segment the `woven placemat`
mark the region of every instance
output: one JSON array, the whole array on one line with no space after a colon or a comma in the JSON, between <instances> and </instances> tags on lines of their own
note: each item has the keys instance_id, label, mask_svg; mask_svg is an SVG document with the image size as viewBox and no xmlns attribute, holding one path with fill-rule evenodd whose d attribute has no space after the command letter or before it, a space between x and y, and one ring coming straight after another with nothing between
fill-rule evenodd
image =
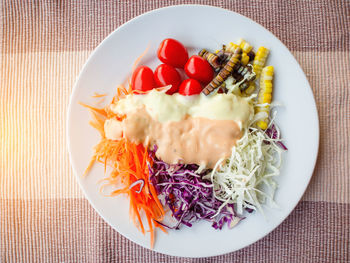
<instances>
[{"instance_id":1,"label":"woven placemat","mask_svg":"<svg viewBox=\"0 0 350 263\"><path fill-rule=\"evenodd\" d=\"M35 3L20 0L8 1L2 0L0 10L1 40L0 131L0 262L208 262L349 262L350 204L349 130L350 126L349 92L350 74L350 1L281 1L277 0L261 1L232 1L228 0L202 1L130 1L54 1L46 0ZM166 256L138 246L120 235L102 220L84 198L75 180L69 163L66 145L66 116L69 97L76 77L92 50L111 32L128 20L147 11L164 6L187 3L210 4L238 12L265 26L287 45L300 64L308 78L316 100L320 121L320 148L316 168L310 185L301 202L285 222L269 235L251 246L236 252L212 258L192 259Z\"/></svg>"}]
</instances>

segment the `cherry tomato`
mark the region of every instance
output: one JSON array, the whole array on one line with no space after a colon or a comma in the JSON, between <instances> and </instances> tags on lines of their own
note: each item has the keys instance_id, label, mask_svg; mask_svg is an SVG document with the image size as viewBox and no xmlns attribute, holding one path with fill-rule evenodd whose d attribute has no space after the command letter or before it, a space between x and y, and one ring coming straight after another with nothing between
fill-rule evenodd
<instances>
[{"instance_id":1,"label":"cherry tomato","mask_svg":"<svg viewBox=\"0 0 350 263\"><path fill-rule=\"evenodd\" d=\"M189 59L186 64L184 69L185 69L186 74L191 78L195 79L206 85L207 84L212 80L214 76L214 72L212 68L208 62L203 58L197 55L192 55Z\"/></svg>"},{"instance_id":2,"label":"cherry tomato","mask_svg":"<svg viewBox=\"0 0 350 263\"><path fill-rule=\"evenodd\" d=\"M154 78L158 86L163 87L168 85L172 85L172 86L166 93L170 95L178 91L179 86L181 82L181 77L178 71L173 67L166 64L160 64L156 69L154 73Z\"/></svg>"},{"instance_id":3,"label":"cherry tomato","mask_svg":"<svg viewBox=\"0 0 350 263\"><path fill-rule=\"evenodd\" d=\"M132 89L138 91L143 91L139 93L145 92L151 90L156 87L155 80L154 82L153 72L149 67L145 66L139 66L134 72L132 76Z\"/></svg>"},{"instance_id":4,"label":"cherry tomato","mask_svg":"<svg viewBox=\"0 0 350 263\"><path fill-rule=\"evenodd\" d=\"M185 79L181 84L179 88L179 94L186 96L198 94L200 94L202 90L202 88L201 83L194 79Z\"/></svg>"},{"instance_id":5,"label":"cherry tomato","mask_svg":"<svg viewBox=\"0 0 350 263\"><path fill-rule=\"evenodd\" d=\"M188 53L186 48L178 41L174 39L169 38L162 41L158 49L157 55L160 60L164 63L172 66L178 68L183 68L186 63L188 59Z\"/></svg>"}]
</instances>

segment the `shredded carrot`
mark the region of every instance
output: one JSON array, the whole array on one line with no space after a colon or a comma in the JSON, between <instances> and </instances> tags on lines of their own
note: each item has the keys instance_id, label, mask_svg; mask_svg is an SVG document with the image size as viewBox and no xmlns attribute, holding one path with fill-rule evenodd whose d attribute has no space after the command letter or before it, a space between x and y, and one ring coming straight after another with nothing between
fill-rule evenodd
<instances>
[{"instance_id":1,"label":"shredded carrot","mask_svg":"<svg viewBox=\"0 0 350 263\"><path fill-rule=\"evenodd\" d=\"M141 60L147 53L150 47L148 46L145 50L135 61L132 67L132 72L136 69Z\"/></svg>"},{"instance_id":2,"label":"shredded carrot","mask_svg":"<svg viewBox=\"0 0 350 263\"><path fill-rule=\"evenodd\" d=\"M107 115L105 109L102 109L96 108L92 106L85 104L81 102L79 102L79 104L87 108L88 108L94 112L99 113L101 115L106 117Z\"/></svg>"},{"instance_id":3,"label":"shredded carrot","mask_svg":"<svg viewBox=\"0 0 350 263\"><path fill-rule=\"evenodd\" d=\"M134 71L137 67L141 60L147 53L150 47L148 46L145 50L135 61L132 67L132 70L130 71L134 72ZM129 92L132 92L131 85L131 81L129 78Z\"/></svg>"},{"instance_id":4,"label":"shredded carrot","mask_svg":"<svg viewBox=\"0 0 350 263\"><path fill-rule=\"evenodd\" d=\"M108 94L100 94L96 92L95 92L93 96L91 97L94 98L99 98L104 97Z\"/></svg>"},{"instance_id":5,"label":"shredded carrot","mask_svg":"<svg viewBox=\"0 0 350 263\"><path fill-rule=\"evenodd\" d=\"M85 171L84 175L88 173L94 163L99 162L103 164L106 170L106 166L112 166L112 171L105 180L105 183L102 188L109 184L114 186L122 184L123 188L116 189L110 193L110 196L115 196L121 194L128 194L130 201L130 216L135 224L143 234L145 230L141 215L144 214L147 220L150 234L150 239L151 249L154 245L155 233L155 228L159 228L163 231L166 232L163 226L158 223L164 219L165 212L157 196L156 190L149 179L150 175L149 173L148 164L152 165L152 159L149 157L147 148L142 145L137 145L124 138L118 141L113 141L106 138L104 132L104 123L110 114L107 109L100 109L81 103L79 103L91 111L93 118L90 124L100 132L102 139L94 148L95 152L90 163ZM116 95L113 99L112 103L131 92L122 86L119 86ZM144 180L144 185L140 193L137 193L135 188L129 188L133 183L140 179Z\"/></svg>"},{"instance_id":6,"label":"shredded carrot","mask_svg":"<svg viewBox=\"0 0 350 263\"><path fill-rule=\"evenodd\" d=\"M171 85L168 85L166 86L154 88L151 90L156 90L160 92L164 91L165 92L171 88ZM150 90L144 91L136 90L132 90L131 93L134 94L146 94L150 92Z\"/></svg>"}]
</instances>

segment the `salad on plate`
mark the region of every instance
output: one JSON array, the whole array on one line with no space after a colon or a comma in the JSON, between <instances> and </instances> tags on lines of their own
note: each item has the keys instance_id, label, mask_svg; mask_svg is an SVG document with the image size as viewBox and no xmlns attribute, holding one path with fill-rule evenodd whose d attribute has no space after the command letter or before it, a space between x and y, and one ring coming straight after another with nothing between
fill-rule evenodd
<instances>
[{"instance_id":1,"label":"salad on plate","mask_svg":"<svg viewBox=\"0 0 350 263\"><path fill-rule=\"evenodd\" d=\"M87 174L95 162L104 164L106 175L101 187L112 186L113 190L107 194L113 196L127 194L130 201L130 217L142 233L150 232L151 240L151 247L153 247L156 227L166 232L170 229L180 229L184 226L190 227L196 222L202 220L208 221L215 229L220 230L225 226L232 228L254 211L263 213L263 204L268 203L275 206L273 198L277 184L274 179L280 172L283 151L288 150L282 142L279 129L274 120L276 114L272 102L274 70L273 66L266 66L269 50L263 46L255 50L245 39L240 39L235 43L230 43L213 52L202 48L197 54L189 56L187 48L177 40L169 38L161 42L158 49L157 56L162 63L154 71L146 65L138 65L143 55L135 62L131 78L127 86L118 85L116 93L109 105L101 109L80 103L91 110L93 118L89 123L101 133L101 139L94 149L94 154L86 172ZM95 97L101 97L105 94L96 94Z\"/></svg>"}]
</instances>

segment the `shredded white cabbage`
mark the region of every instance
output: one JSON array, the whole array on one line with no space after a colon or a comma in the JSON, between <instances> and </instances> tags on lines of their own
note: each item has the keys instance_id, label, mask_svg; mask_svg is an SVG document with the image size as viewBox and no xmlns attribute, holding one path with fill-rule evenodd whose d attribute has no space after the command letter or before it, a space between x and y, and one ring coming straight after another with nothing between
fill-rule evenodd
<instances>
[{"instance_id":1,"label":"shredded white cabbage","mask_svg":"<svg viewBox=\"0 0 350 263\"><path fill-rule=\"evenodd\" d=\"M235 203L238 214L243 214L244 208L258 209L263 215L262 204L269 200L272 204L276 205L273 200L274 193L277 186L274 177L280 175L281 159L283 150L275 143L278 140L269 138L262 130L250 127L232 150L232 154L230 158L225 160L219 160L213 170L206 177L212 181L214 185L214 194L217 199L223 201L225 205L228 203ZM264 116L256 116L255 121Z\"/></svg>"}]
</instances>

